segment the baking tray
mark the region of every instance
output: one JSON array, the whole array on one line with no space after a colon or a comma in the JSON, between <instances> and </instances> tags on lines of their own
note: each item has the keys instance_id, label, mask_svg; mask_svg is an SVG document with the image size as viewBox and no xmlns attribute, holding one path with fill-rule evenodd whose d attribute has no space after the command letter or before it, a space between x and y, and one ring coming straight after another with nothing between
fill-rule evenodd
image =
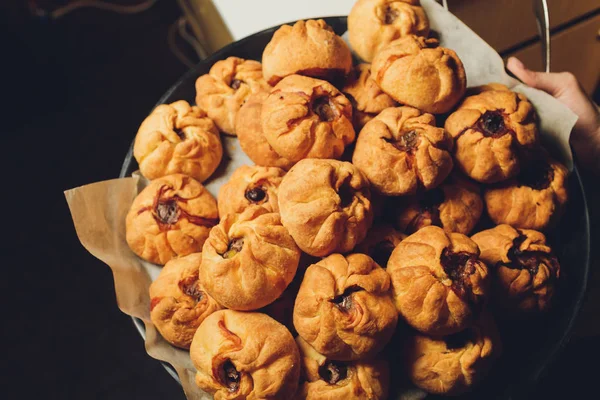
<instances>
[{"instance_id":1,"label":"baking tray","mask_svg":"<svg viewBox=\"0 0 600 400\"><path fill-rule=\"evenodd\" d=\"M569 182L569 202L558 228L547 236L561 263L561 279L553 309L548 314L510 324L500 324L500 331L504 346L503 354L486 379L470 393L459 397L466 399L528 399L538 381L568 342L577 316L584 300L590 266L590 224L583 186L576 161ZM263 50L279 26L262 31L230 44L199 63L174 84L159 100L157 105L183 99L191 103L195 101L195 80L201 75L205 74L216 61L232 56L260 61ZM139 167L132 155L133 142L123 162L120 177L128 177ZM339 36L347 30L346 16L323 18L335 31ZM145 339L145 331L142 320L132 319L141 336ZM162 363L169 374L179 383L178 373L168 364ZM392 347L388 353L392 359L402 355ZM390 399L394 399L394 393L404 382L394 381L399 383L396 387L391 388ZM441 396L428 395L427 399L441 398Z\"/></svg>"}]
</instances>

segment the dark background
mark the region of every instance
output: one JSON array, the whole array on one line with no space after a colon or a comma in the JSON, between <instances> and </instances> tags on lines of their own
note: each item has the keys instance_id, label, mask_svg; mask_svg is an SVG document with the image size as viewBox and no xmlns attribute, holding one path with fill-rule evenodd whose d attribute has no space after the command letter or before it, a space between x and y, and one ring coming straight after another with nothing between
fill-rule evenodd
<instances>
[{"instance_id":1,"label":"dark background","mask_svg":"<svg viewBox=\"0 0 600 400\"><path fill-rule=\"evenodd\" d=\"M128 16L93 10L81 10L55 22L31 18L24 4L14 3L0 17L2 118L0 122L4 178L2 215L4 230L2 293L2 332L6 349L2 351L2 390L9 398L86 399L185 399L181 389L159 364L145 353L143 342L128 317L117 309L110 269L85 251L77 239L63 193L67 189L88 183L117 177L122 161L140 123L158 99L187 69L171 52L167 43L167 30L181 14L175 1L160 1L150 10L140 14ZM570 343L535 390L531 398L596 397L600 337L589 334L599 305L592 299ZM586 177L587 188L596 204L600 197L596 178Z\"/></svg>"}]
</instances>

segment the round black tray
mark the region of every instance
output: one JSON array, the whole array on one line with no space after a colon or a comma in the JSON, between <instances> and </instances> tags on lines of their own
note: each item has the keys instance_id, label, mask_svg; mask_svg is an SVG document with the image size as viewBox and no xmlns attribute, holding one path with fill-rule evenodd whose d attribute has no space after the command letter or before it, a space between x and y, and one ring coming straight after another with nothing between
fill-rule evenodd
<instances>
[{"instance_id":1,"label":"round black tray","mask_svg":"<svg viewBox=\"0 0 600 400\"><path fill-rule=\"evenodd\" d=\"M499 323L504 346L503 355L488 376L473 392L460 397L478 399L526 399L538 380L568 342L577 315L581 307L586 291L590 260L590 226L588 210L580 176L575 166L569 180L569 204L558 228L548 237L561 263L561 279L553 309L546 315L514 323ZM193 103L195 98L195 80L201 75L205 74L216 61L232 56L248 59L260 60L264 48L271 38L278 26L257 33L228 45L201 62L188 72L161 97L157 104L169 103L183 99ZM138 167L132 156L133 144L127 153L119 177L129 177ZM346 17L331 17L323 19L340 35L347 31ZM143 322L134 318L134 323L142 337L146 337ZM170 375L179 382L177 374L170 365L163 363ZM401 357L401 354L391 354L391 358ZM389 399L394 399L394 387ZM428 400L438 396L427 396Z\"/></svg>"}]
</instances>

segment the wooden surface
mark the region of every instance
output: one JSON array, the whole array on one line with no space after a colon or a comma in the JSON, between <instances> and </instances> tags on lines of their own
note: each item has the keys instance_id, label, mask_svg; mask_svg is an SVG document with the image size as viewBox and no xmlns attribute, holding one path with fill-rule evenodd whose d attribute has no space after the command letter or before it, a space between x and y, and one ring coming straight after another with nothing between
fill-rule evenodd
<instances>
[{"instance_id":1,"label":"wooden surface","mask_svg":"<svg viewBox=\"0 0 600 400\"><path fill-rule=\"evenodd\" d=\"M570 71L577 76L587 93L591 95L596 87L600 78L600 15L595 16L556 34L551 37L551 70L556 72L565 71ZM541 55L541 45L537 43L510 54L518 57L530 68L536 70L543 70L543 65Z\"/></svg>"},{"instance_id":2,"label":"wooden surface","mask_svg":"<svg viewBox=\"0 0 600 400\"><path fill-rule=\"evenodd\" d=\"M500 53L530 39L537 38L538 32L531 0L447 0L449 9ZM555 28L582 15L600 7L598 0L548 0L548 4L551 28Z\"/></svg>"}]
</instances>

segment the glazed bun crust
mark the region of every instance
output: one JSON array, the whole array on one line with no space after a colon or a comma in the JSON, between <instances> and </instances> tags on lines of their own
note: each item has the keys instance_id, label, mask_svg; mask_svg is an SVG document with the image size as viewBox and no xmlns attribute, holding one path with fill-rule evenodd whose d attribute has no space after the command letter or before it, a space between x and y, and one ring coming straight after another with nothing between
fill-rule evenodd
<instances>
[{"instance_id":1,"label":"glazed bun crust","mask_svg":"<svg viewBox=\"0 0 600 400\"><path fill-rule=\"evenodd\" d=\"M221 219L231 213L240 213L250 206L255 205L259 205L271 212L278 212L278 188L285 173L282 169L274 167L269 167L251 166L243 165L234 171L228 182L221 186L218 196L219 200L218 206Z\"/></svg>"},{"instance_id":2,"label":"glazed bun crust","mask_svg":"<svg viewBox=\"0 0 600 400\"><path fill-rule=\"evenodd\" d=\"M391 295L389 275L369 257L363 254L352 254L345 257L340 254L333 254L308 268L299 290L294 308L294 325L299 335L319 352L334 360L353 360L367 358L377 354L390 339L396 326L397 314Z\"/></svg>"},{"instance_id":3,"label":"glazed bun crust","mask_svg":"<svg viewBox=\"0 0 600 400\"><path fill-rule=\"evenodd\" d=\"M386 109L364 126L358 138L353 156L352 161L367 177L377 192L389 196L397 196L414 194L419 190L429 190L438 186L451 172L453 165L451 154L452 140L445 130L435 126L435 118L432 114L423 113L415 108L404 106Z\"/></svg>"},{"instance_id":4,"label":"glazed bun crust","mask_svg":"<svg viewBox=\"0 0 600 400\"><path fill-rule=\"evenodd\" d=\"M219 303L228 308L239 310L257 310L276 300L284 291L293 279L297 269L301 253L286 228L281 225L279 214L270 212L261 206L250 206L240 214L228 214L220 223L212 229L203 249L203 258L200 270L200 280L205 288Z\"/></svg>"},{"instance_id":5,"label":"glazed bun crust","mask_svg":"<svg viewBox=\"0 0 600 400\"><path fill-rule=\"evenodd\" d=\"M263 133L261 117L262 107L264 101L268 96L270 92L259 92L248 97L247 101L243 104L236 116L236 132L240 146L244 152L256 165L268 167L277 167L288 171L294 163L279 155L270 145L265 138Z\"/></svg>"},{"instance_id":6,"label":"glazed bun crust","mask_svg":"<svg viewBox=\"0 0 600 400\"><path fill-rule=\"evenodd\" d=\"M355 166L347 162L331 160L307 159L299 162L286 174L279 188L279 206L282 222L302 250L310 255L322 257L337 252L343 253L351 251L355 245L363 240L372 223L373 217L368 180Z\"/></svg>"},{"instance_id":7,"label":"glazed bun crust","mask_svg":"<svg viewBox=\"0 0 600 400\"><path fill-rule=\"evenodd\" d=\"M352 67L352 56L348 47L342 38L336 35L332 28L323 20L297 21L293 26L283 25L275 32L272 39L265 48L262 56L263 70L265 78L271 85L275 85L284 77L295 74L309 76L329 80L343 77L349 73Z\"/></svg>"},{"instance_id":8,"label":"glazed bun crust","mask_svg":"<svg viewBox=\"0 0 600 400\"><path fill-rule=\"evenodd\" d=\"M269 91L270 87L263 78L262 66L259 62L252 60L246 60L236 57L230 57L224 60L217 61L211 68L208 74L203 75L198 78L195 85L196 89L196 104L207 113L221 131L227 134L235 135L235 124L238 111L250 95L265 91Z\"/></svg>"},{"instance_id":9,"label":"glazed bun crust","mask_svg":"<svg viewBox=\"0 0 600 400\"><path fill-rule=\"evenodd\" d=\"M405 368L414 384L430 393L445 395L458 395L467 391L484 377L500 354L502 347L495 323L490 314L484 313L474 325L461 332L440 338L434 338L418 333L410 334L405 343Z\"/></svg>"},{"instance_id":10,"label":"glazed bun crust","mask_svg":"<svg viewBox=\"0 0 600 400\"><path fill-rule=\"evenodd\" d=\"M334 361L319 353L298 335L296 339L301 354L303 382L296 395L295 399L318 400L349 399L372 400L386 399L389 391L389 368L387 362L381 358L375 358L346 362Z\"/></svg>"},{"instance_id":11,"label":"glazed bun crust","mask_svg":"<svg viewBox=\"0 0 600 400\"><path fill-rule=\"evenodd\" d=\"M427 15L421 6L419 0L358 0L353 7L348 16L348 24L349 40L352 47L363 60L370 62L380 50L393 41L401 37L412 35L427 37L429 33L429 21Z\"/></svg>"},{"instance_id":12,"label":"glazed bun crust","mask_svg":"<svg viewBox=\"0 0 600 400\"><path fill-rule=\"evenodd\" d=\"M426 226L432 225L441 227L448 233L455 232L467 235L474 229L482 214L484 206L479 187L474 183L457 174L453 174L437 188L415 196L399 198L395 203L394 218L397 227L402 231L411 234Z\"/></svg>"},{"instance_id":13,"label":"glazed bun crust","mask_svg":"<svg viewBox=\"0 0 600 400\"><path fill-rule=\"evenodd\" d=\"M371 66L372 76L383 91L400 103L411 106L428 113L436 114L445 113L451 110L465 94L466 88L466 75L463 64L454 51L440 46L436 39L427 39L415 36L406 36L392 42L376 54Z\"/></svg>"},{"instance_id":14,"label":"glazed bun crust","mask_svg":"<svg viewBox=\"0 0 600 400\"><path fill-rule=\"evenodd\" d=\"M151 285L149 291L151 302L151 320L165 340L177 347L189 349L193 337L198 327L207 316L222 308L204 289L199 281L199 270L202 258L201 253L194 253L187 256L171 260L164 266L156 280Z\"/></svg>"},{"instance_id":15,"label":"glazed bun crust","mask_svg":"<svg viewBox=\"0 0 600 400\"><path fill-rule=\"evenodd\" d=\"M523 315L548 310L552 302L560 274L560 266L556 257L546 242L546 238L541 232L525 229L517 229L505 224L475 234L472 238L481 249L481 259L489 265L494 274L493 285L493 297L494 305L501 311L508 315Z\"/></svg>"},{"instance_id":16,"label":"glazed bun crust","mask_svg":"<svg viewBox=\"0 0 600 400\"><path fill-rule=\"evenodd\" d=\"M440 227L427 226L406 238L395 248L388 262L387 271L391 277L396 306L400 314L409 325L423 333L436 336L457 333L469 326L484 306L490 291L490 280L487 266L479 258L479 250L475 242L464 235L457 233L446 234Z\"/></svg>"},{"instance_id":17,"label":"glazed bun crust","mask_svg":"<svg viewBox=\"0 0 600 400\"><path fill-rule=\"evenodd\" d=\"M133 202L126 219L126 240L133 252L141 258L150 262L163 265L170 260L177 257L200 252L211 228L218 223L217 202L201 183L188 176L180 174L173 174L151 181L149 185L140 192Z\"/></svg>"},{"instance_id":18,"label":"glazed bun crust","mask_svg":"<svg viewBox=\"0 0 600 400\"><path fill-rule=\"evenodd\" d=\"M563 165L548 158L531 160L516 178L494 185L487 187L484 193L485 204L489 217L497 224L508 224L514 227L522 229L546 230L556 225L562 214L568 199L567 186L568 169Z\"/></svg>"},{"instance_id":19,"label":"glazed bun crust","mask_svg":"<svg viewBox=\"0 0 600 400\"><path fill-rule=\"evenodd\" d=\"M296 75L292 75L285 78L275 86L264 102L261 115L263 134L272 148L279 154L287 159L295 162L307 158L339 159L346 148L355 138L355 133L352 123L352 106L349 100L331 84L322 80Z\"/></svg>"},{"instance_id":20,"label":"glazed bun crust","mask_svg":"<svg viewBox=\"0 0 600 400\"><path fill-rule=\"evenodd\" d=\"M532 105L524 95L511 91L505 86L498 84L491 84L480 88L475 88L475 92L479 93L465 98L456 111L451 114L446 121L445 128L452 136L455 141L454 157L457 164L464 174L479 182L486 183L493 183L506 180L518 174L522 162L520 153L537 145L539 136L536 122L537 118L535 111Z\"/></svg>"},{"instance_id":21,"label":"glazed bun crust","mask_svg":"<svg viewBox=\"0 0 600 400\"><path fill-rule=\"evenodd\" d=\"M365 124L376 116L386 108L398 106L397 104L390 96L383 92L372 78L370 70L370 64L363 63L356 66L353 72L350 76L341 90L344 94L351 102L353 106L353 116L355 129L358 133Z\"/></svg>"},{"instance_id":22,"label":"glazed bun crust","mask_svg":"<svg viewBox=\"0 0 600 400\"><path fill-rule=\"evenodd\" d=\"M297 390L300 371L300 356L293 337L285 327L265 314L253 312L241 312L230 310L221 310L210 315L200 326L191 344L190 355L193 363L197 370L196 381L199 388L213 395L215 400L234 399L289 399Z\"/></svg>"},{"instance_id":23,"label":"glazed bun crust","mask_svg":"<svg viewBox=\"0 0 600 400\"><path fill-rule=\"evenodd\" d=\"M170 104L162 104L155 108L152 112L142 123L135 138L133 154L143 175L150 180L177 173L188 175L201 182L209 178L217 168L222 158L222 146L218 130L211 119L198 107L189 105L186 101L181 100Z\"/></svg>"}]
</instances>

